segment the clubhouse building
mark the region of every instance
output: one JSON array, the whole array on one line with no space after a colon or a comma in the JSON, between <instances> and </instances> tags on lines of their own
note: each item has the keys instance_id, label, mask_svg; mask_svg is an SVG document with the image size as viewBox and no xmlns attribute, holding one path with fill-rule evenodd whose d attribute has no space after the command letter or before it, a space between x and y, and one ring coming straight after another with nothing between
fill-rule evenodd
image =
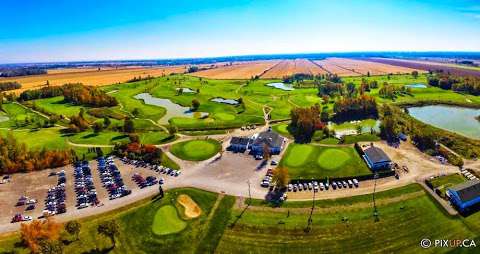
<instances>
[{"instance_id":1,"label":"clubhouse building","mask_svg":"<svg viewBox=\"0 0 480 254\"><path fill-rule=\"evenodd\" d=\"M285 139L277 133L270 130L253 135L252 137L232 137L228 150L236 152L245 152L246 150L250 150L250 153L254 155L262 155L264 147L268 147L270 150L270 154L279 154L283 148L284 143Z\"/></svg>"},{"instance_id":2,"label":"clubhouse building","mask_svg":"<svg viewBox=\"0 0 480 254\"><path fill-rule=\"evenodd\" d=\"M475 180L471 180L455 186L451 188L447 189L447 194L450 198L450 202L461 212L465 212L470 208L476 205L480 204L480 180L476 179Z\"/></svg>"},{"instance_id":3,"label":"clubhouse building","mask_svg":"<svg viewBox=\"0 0 480 254\"><path fill-rule=\"evenodd\" d=\"M381 149L377 147L373 146L373 144L363 149L363 157L370 169L373 171L384 169L389 169L392 162L391 160L385 152Z\"/></svg>"}]
</instances>

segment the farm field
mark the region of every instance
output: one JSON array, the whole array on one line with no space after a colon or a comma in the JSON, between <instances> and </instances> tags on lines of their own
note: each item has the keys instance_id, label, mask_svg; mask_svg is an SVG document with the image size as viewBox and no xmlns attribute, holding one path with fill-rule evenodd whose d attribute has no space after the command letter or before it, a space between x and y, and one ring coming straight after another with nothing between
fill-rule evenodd
<instances>
[{"instance_id":1,"label":"farm field","mask_svg":"<svg viewBox=\"0 0 480 254\"><path fill-rule=\"evenodd\" d=\"M326 74L326 71L319 67L309 60L305 59L297 59L293 60L283 60L270 69L260 77L264 79L269 79L282 78L286 76L292 75L296 73L300 73L316 75L321 74Z\"/></svg>"},{"instance_id":2,"label":"farm field","mask_svg":"<svg viewBox=\"0 0 480 254\"><path fill-rule=\"evenodd\" d=\"M51 74L38 75L3 78L0 78L0 82L16 81L22 85L22 89L13 90L18 93L25 90L39 88L45 85L48 79L49 85L62 85L68 83L82 83L85 85L101 86L124 82L138 76L147 77L145 76L157 76L168 75L172 73L181 73L185 72L185 66L169 66L167 67L143 68L130 68L95 71L67 72L59 72Z\"/></svg>"},{"instance_id":3,"label":"farm field","mask_svg":"<svg viewBox=\"0 0 480 254\"><path fill-rule=\"evenodd\" d=\"M280 61L274 60L269 61L258 61L239 63L231 65L225 66L219 66L211 69L195 72L189 75L199 77L214 79L249 79L253 77L262 75L265 72L277 64Z\"/></svg>"},{"instance_id":4,"label":"farm field","mask_svg":"<svg viewBox=\"0 0 480 254\"><path fill-rule=\"evenodd\" d=\"M192 140L173 144L170 149L171 153L177 157L184 160L195 161L201 161L210 158L216 154L220 151L221 145L218 141L212 139L204 140L206 139L199 140Z\"/></svg>"},{"instance_id":5,"label":"farm field","mask_svg":"<svg viewBox=\"0 0 480 254\"><path fill-rule=\"evenodd\" d=\"M399 66L424 70L426 71L431 70L443 70L444 72L448 72L454 74L468 76L475 76L480 77L480 71L476 68L465 68L465 66L461 66L457 65L453 66L446 64L439 64L435 62L433 63L426 62L420 61L412 61L400 59L380 58L367 58L364 60L379 63L383 63L391 65Z\"/></svg>"},{"instance_id":6,"label":"farm field","mask_svg":"<svg viewBox=\"0 0 480 254\"><path fill-rule=\"evenodd\" d=\"M412 73L415 69L398 66L391 65L371 62L359 60L343 58L329 58L325 61L332 64L359 74L362 75L366 75L369 73L372 75L383 75L391 73L394 74ZM422 71L416 70L422 72Z\"/></svg>"},{"instance_id":7,"label":"farm field","mask_svg":"<svg viewBox=\"0 0 480 254\"><path fill-rule=\"evenodd\" d=\"M291 179L320 179L327 178L356 176L370 174L371 172L363 161L353 147L327 147L315 145L301 144L290 144L284 156L280 162L280 165L288 168Z\"/></svg>"},{"instance_id":8,"label":"farm field","mask_svg":"<svg viewBox=\"0 0 480 254\"><path fill-rule=\"evenodd\" d=\"M311 201L297 202L286 202L279 208L272 208L261 200L253 200L249 208L235 204L235 198L228 196L221 198L217 194L193 189L177 189L168 191L163 199L144 200L123 208L92 218L81 219L82 228L79 241L74 241L64 247L66 253L85 253L97 248L101 250L109 248L111 244L108 238L97 235L96 226L103 221L114 219L118 222L120 229L116 247L110 253L150 252L199 253L258 253L262 252L277 253L310 253L314 252L343 253L357 252L364 253L382 253L386 252L411 253L418 251L418 242L422 239L461 238L480 239L480 214L475 214L466 218L446 215L424 191L417 183L403 187L377 193L376 198L379 216L376 223L372 215L371 194L338 199L324 200L316 200L311 229L307 234L304 230L310 213ZM165 225L155 223L156 214L165 207L177 213L178 219L187 225L177 233L162 235L155 234L153 226L165 229ZM182 194L190 196L204 212L198 218L186 219L175 198ZM26 249L16 244L19 240L18 234L0 238L0 252L28 253ZM443 253L453 250L449 248L430 248L425 253ZM220 199L218 207L214 210L214 204L216 199Z\"/></svg>"}]
</instances>

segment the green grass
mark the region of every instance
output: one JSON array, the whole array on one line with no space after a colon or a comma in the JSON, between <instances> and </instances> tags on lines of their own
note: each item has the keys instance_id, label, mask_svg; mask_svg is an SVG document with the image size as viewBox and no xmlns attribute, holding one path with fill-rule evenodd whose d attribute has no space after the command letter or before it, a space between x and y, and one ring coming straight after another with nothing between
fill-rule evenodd
<instances>
[{"instance_id":1,"label":"green grass","mask_svg":"<svg viewBox=\"0 0 480 254\"><path fill-rule=\"evenodd\" d=\"M365 175L371 173L356 151L351 147L326 147L304 144L290 144L284 156L280 162L280 165L287 167L289 169L290 177L293 179L309 179L313 178L317 179L329 177L341 177Z\"/></svg>"},{"instance_id":2,"label":"green grass","mask_svg":"<svg viewBox=\"0 0 480 254\"><path fill-rule=\"evenodd\" d=\"M193 140L176 143L171 146L170 150L172 154L181 159L185 160L196 161L200 161L208 159L216 154L220 151L221 145L218 141L211 139L201 139L197 140Z\"/></svg>"},{"instance_id":3,"label":"green grass","mask_svg":"<svg viewBox=\"0 0 480 254\"><path fill-rule=\"evenodd\" d=\"M378 221L374 221L370 194L330 200L316 200L311 229L308 233L304 231L310 213L311 201L287 201L279 208L270 208L260 200L252 200L252 205L247 210L234 205L236 198L229 196L223 197L215 211L211 211L218 194L192 189L176 189L168 191L163 199L147 199L110 212L81 220L82 226L79 241L75 241L65 246L64 253L74 253L101 252L111 246L109 239L97 235L96 226L103 221L113 219L118 222L120 229L116 248L109 253L420 253L445 253L453 250L449 248L432 248L424 250L419 248L419 241L424 238L435 239L480 239L480 212L465 218L458 216L450 216L417 184L411 184L406 186L376 193ZM171 218L175 213L176 197L181 194L187 194L199 205L203 212L199 218L185 221L186 225L185 229L175 233L164 235L155 234L152 226L161 208L170 207L168 212L160 218ZM16 234L0 238L0 252L29 253L26 249L19 244L20 237Z\"/></svg>"},{"instance_id":4,"label":"green grass","mask_svg":"<svg viewBox=\"0 0 480 254\"><path fill-rule=\"evenodd\" d=\"M82 225L80 236L80 241L75 241L65 246L64 253L96 253L104 251L112 246L108 238L98 235L97 230L98 224L104 221L114 219L118 222L120 229L120 233L117 239L117 247L109 253L191 253L195 251L201 243L197 240L202 238L204 233L208 228L207 217L210 213L218 194L194 189L175 189L168 191L163 199L154 199L148 198L131 205L103 214L83 219L80 221ZM158 235L153 232L152 227L157 213L161 207L169 206L174 208L176 201L176 197L181 194L188 195L199 205L203 212L198 218L186 221L186 225L185 229L178 233L166 235ZM14 251L22 253L30 253L24 248L19 246L15 247L20 240L18 235L14 235L0 240L0 253L8 251Z\"/></svg>"},{"instance_id":5,"label":"green grass","mask_svg":"<svg viewBox=\"0 0 480 254\"><path fill-rule=\"evenodd\" d=\"M334 145L339 144L339 140L335 138L331 137L330 138L326 138L322 139L319 141L318 142L318 143L323 144L330 145Z\"/></svg>"},{"instance_id":6,"label":"green grass","mask_svg":"<svg viewBox=\"0 0 480 254\"><path fill-rule=\"evenodd\" d=\"M283 136L288 137L293 137L288 129L289 124L285 123L281 123L272 126L272 130Z\"/></svg>"},{"instance_id":7,"label":"green grass","mask_svg":"<svg viewBox=\"0 0 480 254\"><path fill-rule=\"evenodd\" d=\"M180 218L179 218L177 209L171 205L166 205L159 208L154 217L152 228L153 233L157 235L165 235L177 233L181 231L187 227L187 223Z\"/></svg>"},{"instance_id":8,"label":"green grass","mask_svg":"<svg viewBox=\"0 0 480 254\"><path fill-rule=\"evenodd\" d=\"M479 236L480 228L479 213L465 219L460 217L452 217L448 215L416 183L408 186L379 193L376 197L379 215L379 219L376 223L372 215L371 195L367 195L333 200L321 200L316 203L316 208L312 217L312 226L310 232L305 231L312 201L301 202L297 205L282 208L240 209L233 209L230 222L235 226L226 228L221 241L217 249L217 253L371 253L444 253L452 250L448 248L433 248L424 250L419 247L419 241L424 238L435 239L453 239L474 238ZM298 202L286 202L290 204Z\"/></svg>"},{"instance_id":9,"label":"green grass","mask_svg":"<svg viewBox=\"0 0 480 254\"><path fill-rule=\"evenodd\" d=\"M347 144L353 144L359 142L380 141L380 137L376 135L367 133L363 133L365 134L357 135L352 135L344 136L344 143Z\"/></svg>"},{"instance_id":10,"label":"green grass","mask_svg":"<svg viewBox=\"0 0 480 254\"><path fill-rule=\"evenodd\" d=\"M434 188L438 188L440 190L442 198L443 197L445 197L446 192L447 188L450 188L461 183L465 182L466 180L464 177L459 174L451 174L453 175L441 176L437 177L431 180L430 181L430 182Z\"/></svg>"}]
</instances>

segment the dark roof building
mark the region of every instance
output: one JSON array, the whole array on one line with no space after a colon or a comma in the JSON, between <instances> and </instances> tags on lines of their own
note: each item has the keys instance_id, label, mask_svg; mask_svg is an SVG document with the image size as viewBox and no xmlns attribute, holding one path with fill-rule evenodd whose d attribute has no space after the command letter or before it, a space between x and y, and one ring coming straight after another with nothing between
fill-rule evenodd
<instances>
[{"instance_id":1,"label":"dark roof building","mask_svg":"<svg viewBox=\"0 0 480 254\"><path fill-rule=\"evenodd\" d=\"M258 134L258 135L254 140L251 145L251 149L254 154L262 154L263 152L263 148L266 143L270 149L270 153L273 154L279 154L282 149L284 141L284 138L277 133L269 130L269 131L262 132Z\"/></svg>"},{"instance_id":2,"label":"dark roof building","mask_svg":"<svg viewBox=\"0 0 480 254\"><path fill-rule=\"evenodd\" d=\"M385 168L389 168L391 161L387 154L381 149L372 145L367 148L363 150L364 154L363 156L365 160L370 168L370 169L375 170Z\"/></svg>"},{"instance_id":3,"label":"dark roof building","mask_svg":"<svg viewBox=\"0 0 480 254\"><path fill-rule=\"evenodd\" d=\"M480 204L480 180L476 179L475 180L471 180L455 186L447 190L450 197L451 202L461 211L465 211L470 207L477 204Z\"/></svg>"},{"instance_id":4,"label":"dark roof building","mask_svg":"<svg viewBox=\"0 0 480 254\"><path fill-rule=\"evenodd\" d=\"M251 141L251 139L247 137L232 137L231 141L230 142L229 150L237 152L243 152L247 150L248 146Z\"/></svg>"}]
</instances>

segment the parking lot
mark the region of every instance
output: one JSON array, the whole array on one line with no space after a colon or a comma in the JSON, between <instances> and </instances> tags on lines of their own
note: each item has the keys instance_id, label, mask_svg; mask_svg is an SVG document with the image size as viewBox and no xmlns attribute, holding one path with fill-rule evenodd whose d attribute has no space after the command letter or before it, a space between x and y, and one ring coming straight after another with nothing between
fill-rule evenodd
<instances>
[{"instance_id":1,"label":"parking lot","mask_svg":"<svg viewBox=\"0 0 480 254\"><path fill-rule=\"evenodd\" d=\"M104 212L152 195L158 192L158 185L147 186L142 188L135 181L133 176L138 175L144 178L154 177L157 182L161 180L167 182L178 177L168 175L150 167L146 168L138 165L127 164L118 159L114 159L109 167L107 162L92 161L75 166L71 165L57 169L33 172L26 174L16 174L11 176L10 183L0 184L0 207L2 211L0 218L1 231L18 228L19 223L11 224L12 218L17 214L35 219L44 216L47 210L56 218L63 220L67 220L71 218L82 217ZM36 200L35 209L28 209L27 200ZM23 204L18 202L22 196L26 198ZM117 173L111 168L112 164L118 169ZM100 166L105 166L103 170L98 170Z\"/></svg>"}]
</instances>

